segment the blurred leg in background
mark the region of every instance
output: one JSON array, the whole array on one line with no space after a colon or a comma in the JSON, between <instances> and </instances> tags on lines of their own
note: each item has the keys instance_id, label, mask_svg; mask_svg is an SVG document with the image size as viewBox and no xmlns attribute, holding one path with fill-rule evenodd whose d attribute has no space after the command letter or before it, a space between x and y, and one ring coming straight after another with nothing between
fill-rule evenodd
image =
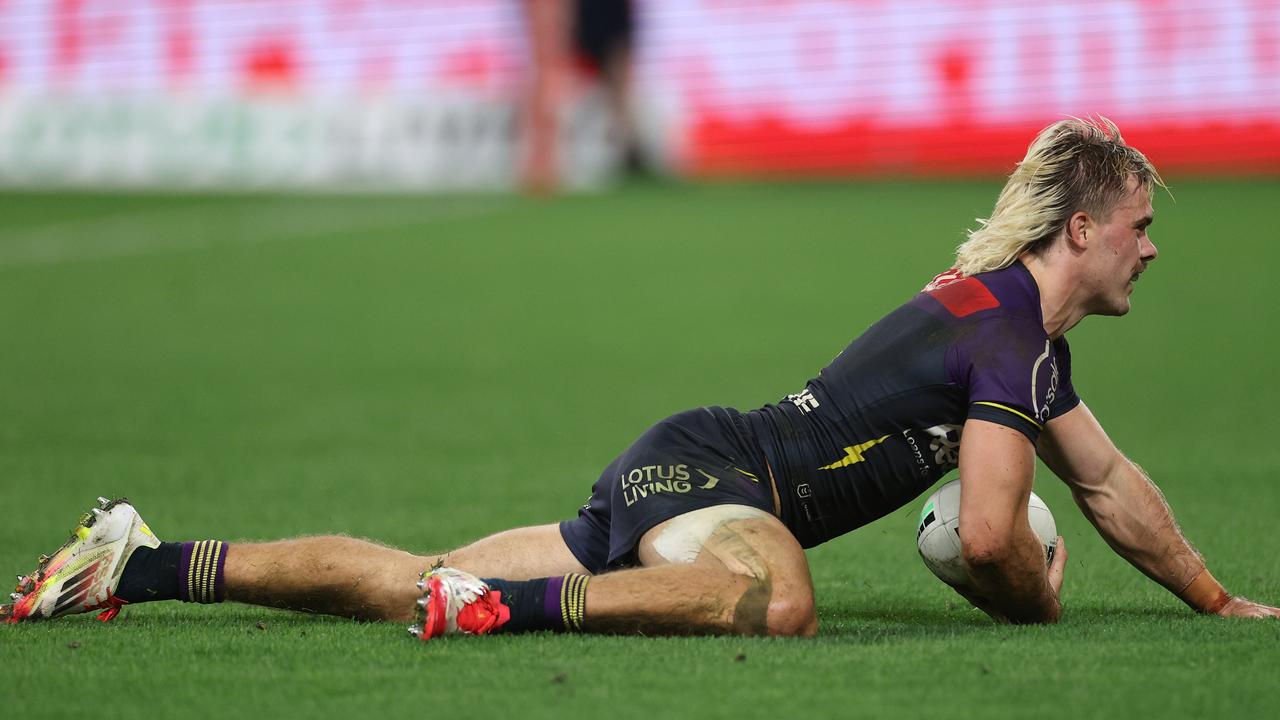
<instances>
[{"instance_id":1,"label":"blurred leg in background","mask_svg":"<svg viewBox=\"0 0 1280 720\"><path fill-rule=\"evenodd\" d=\"M557 163L560 107L566 94L569 75L572 31L571 0L524 0L531 57L531 78L523 126L522 186L526 192L535 195L548 195L556 190L559 180L559 169Z\"/></svg>"},{"instance_id":2,"label":"blurred leg in background","mask_svg":"<svg viewBox=\"0 0 1280 720\"><path fill-rule=\"evenodd\" d=\"M574 42L579 58L600 83L609 109L612 139L618 148L625 172L634 176L649 176L651 168L644 154L636 125L632 94L636 19L632 0L575 0Z\"/></svg>"}]
</instances>

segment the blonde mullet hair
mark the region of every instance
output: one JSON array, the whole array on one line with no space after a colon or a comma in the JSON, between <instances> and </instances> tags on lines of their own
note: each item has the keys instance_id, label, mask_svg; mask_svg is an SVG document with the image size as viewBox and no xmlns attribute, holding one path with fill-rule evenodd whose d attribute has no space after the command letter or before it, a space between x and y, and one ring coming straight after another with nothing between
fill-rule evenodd
<instances>
[{"instance_id":1,"label":"blonde mullet hair","mask_svg":"<svg viewBox=\"0 0 1280 720\"><path fill-rule=\"evenodd\" d=\"M1026 251L1037 252L1048 246L1075 212L1083 211L1103 222L1127 191L1131 174L1150 192L1155 185L1166 187L1155 168L1141 152L1125 143L1117 126L1105 116L1087 119L1071 118L1050 125L1039 133L1001 191L990 218L977 220L981 227L968 232L967 240L957 248L955 268L966 276L1006 268Z\"/></svg>"}]
</instances>

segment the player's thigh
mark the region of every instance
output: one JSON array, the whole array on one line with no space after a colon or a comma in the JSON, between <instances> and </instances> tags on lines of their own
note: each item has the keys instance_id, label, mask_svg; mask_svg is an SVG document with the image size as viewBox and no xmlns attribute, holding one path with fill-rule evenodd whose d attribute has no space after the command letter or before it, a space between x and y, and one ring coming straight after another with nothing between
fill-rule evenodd
<instances>
[{"instance_id":1,"label":"player's thigh","mask_svg":"<svg viewBox=\"0 0 1280 720\"><path fill-rule=\"evenodd\" d=\"M565 544L558 523L514 529L500 532L453 551L432 558L432 562L441 561L448 566L464 570L480 577L499 577L512 580L520 580L572 573L587 574L586 570Z\"/></svg>"},{"instance_id":2,"label":"player's thigh","mask_svg":"<svg viewBox=\"0 0 1280 720\"><path fill-rule=\"evenodd\" d=\"M744 596L738 610L739 619L754 626L767 626L769 634L812 635L817 627L811 575L803 548L778 518L756 508L738 505L718 505L689 512L658 524L645 533L637 550L641 564L647 566L687 563L713 570L725 570L755 579L756 589Z\"/></svg>"}]
</instances>

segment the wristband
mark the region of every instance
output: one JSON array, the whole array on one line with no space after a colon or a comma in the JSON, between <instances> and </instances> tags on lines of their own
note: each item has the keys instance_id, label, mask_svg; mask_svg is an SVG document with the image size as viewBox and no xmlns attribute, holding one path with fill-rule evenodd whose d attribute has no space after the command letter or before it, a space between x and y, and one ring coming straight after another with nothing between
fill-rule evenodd
<instances>
[{"instance_id":1,"label":"wristband","mask_svg":"<svg viewBox=\"0 0 1280 720\"><path fill-rule=\"evenodd\" d=\"M1195 611L1205 614L1218 614L1233 598L1205 567L1182 591L1177 594L1180 599Z\"/></svg>"}]
</instances>

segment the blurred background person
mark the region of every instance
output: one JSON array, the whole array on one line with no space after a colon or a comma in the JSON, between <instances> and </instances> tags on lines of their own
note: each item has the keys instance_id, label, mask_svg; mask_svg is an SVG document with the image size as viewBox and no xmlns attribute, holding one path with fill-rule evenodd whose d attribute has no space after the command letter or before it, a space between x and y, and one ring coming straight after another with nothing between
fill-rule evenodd
<instances>
[{"instance_id":1,"label":"blurred background person","mask_svg":"<svg viewBox=\"0 0 1280 720\"><path fill-rule=\"evenodd\" d=\"M571 85L578 82L598 85L604 96L611 145L623 170L634 175L650 175L636 126L632 96L636 15L633 0L525 0L531 62L528 101L523 117L523 144L522 187L535 196L554 192L561 183L560 160L560 136Z\"/></svg>"}]
</instances>

